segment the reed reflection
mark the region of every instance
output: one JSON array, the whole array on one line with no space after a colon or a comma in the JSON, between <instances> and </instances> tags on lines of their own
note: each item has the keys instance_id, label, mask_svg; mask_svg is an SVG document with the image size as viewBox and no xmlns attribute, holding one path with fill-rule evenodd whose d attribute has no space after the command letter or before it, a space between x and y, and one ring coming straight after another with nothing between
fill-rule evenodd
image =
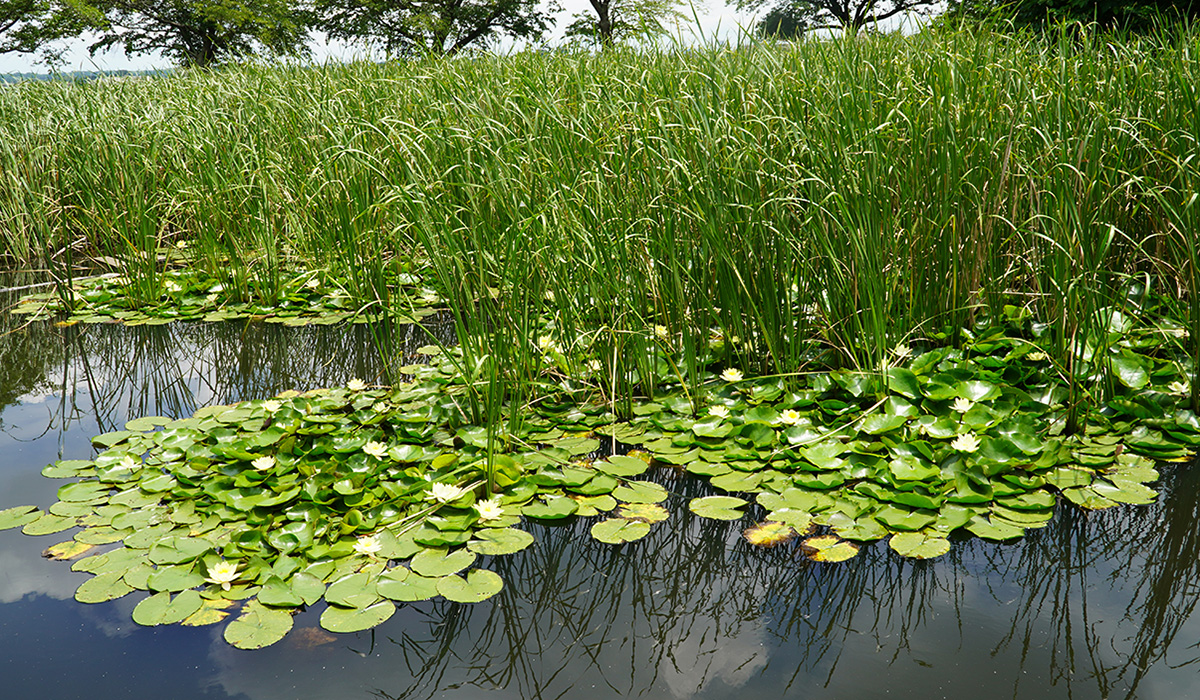
<instances>
[{"instance_id":1,"label":"reed reflection","mask_svg":"<svg viewBox=\"0 0 1200 700\"><path fill-rule=\"evenodd\" d=\"M880 544L864 548L857 558L841 565L813 564L802 557L795 542L769 550L755 549L740 539L741 524L695 519L686 509L686 499L704 494L696 482L659 476L676 493L671 518L638 544L617 549L590 540L588 521L536 529L539 542L528 551L487 564L503 576L508 587L490 604L469 606L441 603L411 607L404 623L381 628L412 678L372 693L381 698L422 698L445 694L447 688L489 689L522 698L558 698L586 688L592 696L720 697L737 688L773 696L837 697L850 688L888 687L894 697L926 697L931 683L984 697L1140 697L1144 688L1170 677L1170 670L1197 663L1195 607L1200 590L1199 476L1182 466L1166 471L1159 504L1086 514L1067 508L1046 528L1010 545L965 538L940 560L920 562L900 558ZM963 659L986 659L989 687L980 694L979 667ZM884 680L896 674L918 681L909 685Z\"/></svg>"},{"instance_id":2,"label":"reed reflection","mask_svg":"<svg viewBox=\"0 0 1200 700\"><path fill-rule=\"evenodd\" d=\"M48 415L47 431L61 430L85 420L92 431L103 432L120 429L129 419L151 415L183 417L206 405L270 396L288 389L300 390L340 384L354 377L383 383L386 369L371 329L367 325L287 327L259 322L182 323L157 326L82 325L60 328L44 323L21 325L20 318L0 313L0 421L4 407L19 401L55 403ZM385 337L389 345L383 349L390 365L402 365L422 360L415 350L431 341L429 332L414 326L401 326ZM424 326L443 343L454 334L447 321L431 316Z\"/></svg>"}]
</instances>

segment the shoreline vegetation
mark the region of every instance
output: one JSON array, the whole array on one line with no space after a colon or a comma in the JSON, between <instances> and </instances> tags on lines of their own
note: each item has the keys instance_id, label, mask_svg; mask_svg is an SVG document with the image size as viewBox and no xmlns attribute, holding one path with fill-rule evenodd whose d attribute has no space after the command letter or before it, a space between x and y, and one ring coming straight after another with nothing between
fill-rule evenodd
<instances>
[{"instance_id":1,"label":"shoreline vegetation","mask_svg":"<svg viewBox=\"0 0 1200 700\"><path fill-rule=\"evenodd\" d=\"M135 619L177 623L221 600L256 596L225 638L250 649L274 642L290 629L289 609L327 599L332 631L368 629L417 596L479 601L501 590L500 577L468 568L477 556L515 552L529 543L513 523L611 514L591 534L614 545L638 540L668 518L661 484L633 478L663 466L703 477L725 494L694 499L688 507L705 518L762 520L744 534L755 545L794 544L815 561L842 561L876 539L915 559L944 555L956 531L1002 541L1046 524L1061 501L1089 509L1150 502L1159 462L1189 460L1200 441L1200 278L1199 35L1123 39L933 31L904 36L652 52L540 53L311 68L249 66L108 83L23 83L0 92L0 264L51 270L54 291L30 296L14 310L88 323L243 317L376 313L384 357L390 320L443 310L453 317L458 345L429 346L430 365L391 368L393 389L351 386L208 409L178 421L148 417L96 438L99 456L48 466L46 476L77 478L46 513L30 505L0 511L0 525L44 535L84 524L86 535L47 553L67 559L153 520L159 530L123 544L119 558L91 559L80 599L95 603L142 589L154 593ZM596 456L603 436L633 453Z\"/></svg>"}]
</instances>

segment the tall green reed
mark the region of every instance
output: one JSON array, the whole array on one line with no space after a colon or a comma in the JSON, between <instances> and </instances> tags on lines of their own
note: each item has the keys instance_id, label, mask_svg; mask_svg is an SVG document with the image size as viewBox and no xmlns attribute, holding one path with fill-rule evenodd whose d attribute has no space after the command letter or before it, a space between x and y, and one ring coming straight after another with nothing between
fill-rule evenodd
<instances>
[{"instance_id":1,"label":"tall green reed","mask_svg":"<svg viewBox=\"0 0 1200 700\"><path fill-rule=\"evenodd\" d=\"M1104 41L1065 35L1055 44L1027 36L931 32L914 36L802 42L787 48L759 45L590 54L526 54L380 65L232 69L110 86L20 86L0 96L0 123L8 166L30 174L22 186L68 204L66 228L132 265L166 240L189 239L200 263L239 286L277 286L271 275L283 265L320 267L346 279L355 298L395 307L389 284L397 272L423 273L455 312L468 390L464 411L483 422L501 406L535 400L542 390L595 390L619 409L665 376L685 386L699 409L713 371L728 365L779 376L830 365L879 372L896 343L948 344L1014 305L1052 323L1050 336L1034 339L1075 382L1071 405L1113 391L1106 328L1114 308L1136 315L1122 290L1133 276L1153 273L1178 286L1181 303L1194 301L1194 213L1183 194L1194 190L1195 110L1174 99L1197 81L1194 34L1166 41ZM0 210L18 218L33 210L10 177L0 189ZM91 115L86 127L62 117L81 108ZM562 352L538 347L545 334ZM62 139L46 139L48 122Z\"/></svg>"}]
</instances>

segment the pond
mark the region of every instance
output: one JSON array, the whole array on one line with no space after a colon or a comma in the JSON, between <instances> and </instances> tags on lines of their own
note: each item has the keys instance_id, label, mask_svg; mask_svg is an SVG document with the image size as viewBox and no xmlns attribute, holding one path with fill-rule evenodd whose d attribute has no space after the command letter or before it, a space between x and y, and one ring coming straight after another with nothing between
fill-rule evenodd
<instances>
[{"instance_id":1,"label":"pond","mask_svg":"<svg viewBox=\"0 0 1200 700\"><path fill-rule=\"evenodd\" d=\"M43 549L65 537L27 537L17 529L0 532L0 675L11 698L388 698L731 697L1058 698L1175 698L1200 696L1200 474L1189 464L1163 464L1157 503L1091 512L1060 506L1051 524L1007 545L958 535L949 554L930 561L905 560L877 541L846 563L809 562L792 546L752 548L740 534L755 518L726 522L694 517L685 504L713 490L702 481L665 468L646 476L669 489L671 519L640 541L615 548L589 537L587 520L524 524L536 541L524 551L487 562L507 584L499 595L473 606L438 600L401 605L393 618L371 631L337 636L318 626L322 603L298 615L293 631L280 643L259 651L239 651L222 640L221 626L141 628L129 618L142 593L94 606L77 603L71 595L88 576L42 557ZM153 327L32 325L21 330L6 317L0 347L0 482L4 507L21 503L49 507L61 482L41 477L41 467L58 459L88 459L94 454L88 439L140 416L184 417L200 407L377 377L382 370L365 327L288 327L243 322L175 324ZM415 330L397 352L411 353L426 340Z\"/></svg>"}]
</instances>

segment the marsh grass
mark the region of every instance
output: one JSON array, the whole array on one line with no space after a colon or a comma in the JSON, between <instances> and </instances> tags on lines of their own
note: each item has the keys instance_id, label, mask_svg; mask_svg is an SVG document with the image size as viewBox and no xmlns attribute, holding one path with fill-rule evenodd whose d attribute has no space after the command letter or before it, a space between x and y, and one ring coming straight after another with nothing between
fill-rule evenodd
<instances>
[{"instance_id":1,"label":"marsh grass","mask_svg":"<svg viewBox=\"0 0 1200 700\"><path fill-rule=\"evenodd\" d=\"M595 55L537 53L396 64L231 69L117 83L28 83L0 91L0 214L8 261L28 263L60 250L116 257L150 296L165 262L155 252L168 242L189 240L195 264L227 277L231 290L280 284L272 275L286 262L338 271L361 300L392 306L385 271L423 274L455 313L474 417L494 416L505 402L533 400L545 384L601 391L614 405L653 390L653 348L665 344L680 359L667 369L701 406L712 370L734 365L753 373L787 375L830 365L878 372L896 343L951 344L1013 307L1048 325L1029 338L1069 379L1076 409L1112 389L1106 330L1115 310L1149 324L1150 307L1131 288L1157 290L1192 331L1185 343L1194 375L1200 368L1200 275L1197 264L1200 43L1195 35L1110 42L1066 31L1057 39L961 32L859 40ZM560 352L544 353L537 341L549 333Z\"/></svg>"}]
</instances>

